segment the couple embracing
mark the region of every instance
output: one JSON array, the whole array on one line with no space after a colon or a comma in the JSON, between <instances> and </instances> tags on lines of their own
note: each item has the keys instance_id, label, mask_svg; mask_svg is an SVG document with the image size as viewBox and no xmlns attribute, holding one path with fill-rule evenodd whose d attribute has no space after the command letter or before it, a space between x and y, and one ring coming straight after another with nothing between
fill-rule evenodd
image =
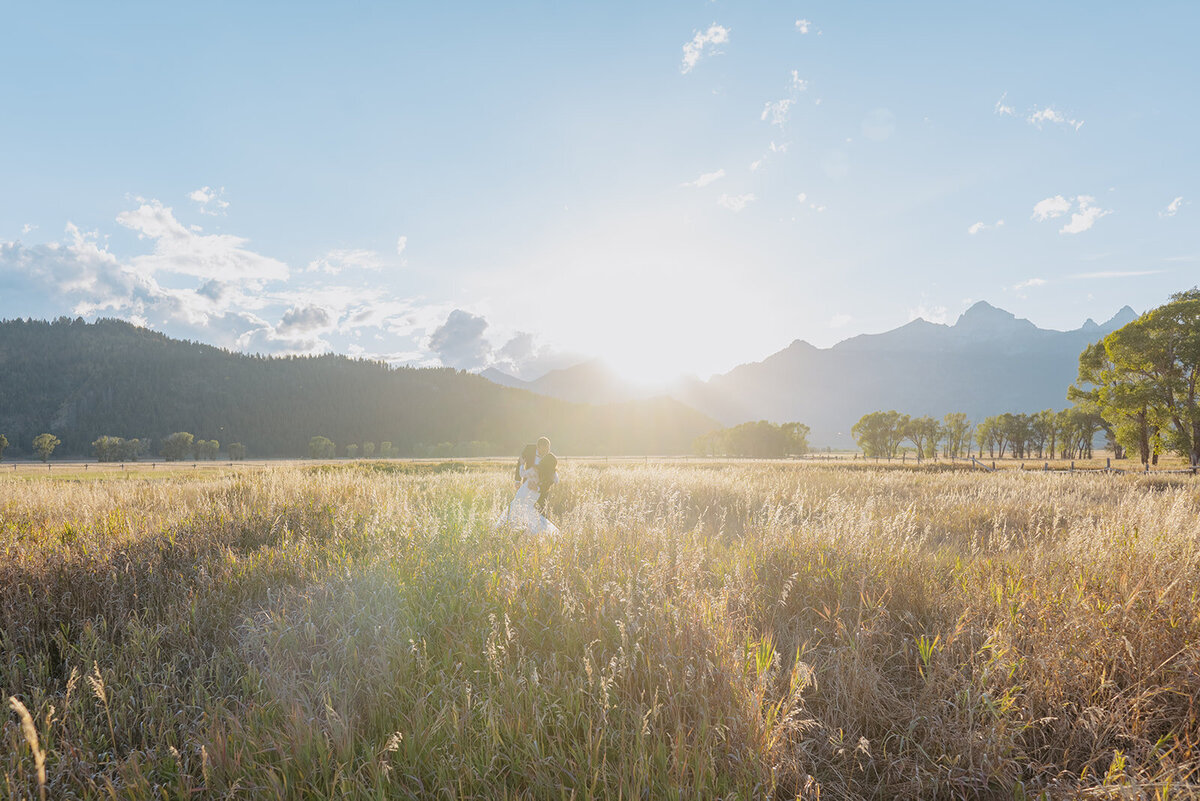
<instances>
[{"instance_id":1,"label":"couple embracing","mask_svg":"<svg viewBox=\"0 0 1200 801\"><path fill-rule=\"evenodd\" d=\"M522 527L529 533L555 535L559 529L545 517L547 499L552 485L558 481L556 470L557 459L550 449L550 439L541 436L536 443L525 446L515 470L516 494L500 523L516 527Z\"/></svg>"}]
</instances>

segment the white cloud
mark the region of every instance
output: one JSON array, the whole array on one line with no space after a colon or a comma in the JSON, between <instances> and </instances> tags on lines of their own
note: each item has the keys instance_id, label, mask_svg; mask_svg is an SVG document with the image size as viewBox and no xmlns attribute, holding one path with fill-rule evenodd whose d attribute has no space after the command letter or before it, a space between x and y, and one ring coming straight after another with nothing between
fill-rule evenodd
<instances>
[{"instance_id":1,"label":"white cloud","mask_svg":"<svg viewBox=\"0 0 1200 801\"><path fill-rule=\"evenodd\" d=\"M447 308L393 297L376 285L333 286L293 278L285 264L246 249L244 239L231 236L208 236L188 230L161 203L138 199L139 206L120 214L119 222L154 243L154 253L122 258L110 251L105 237L68 223L64 240L28 247L16 242L0 244L0 273L13 297L41 297L78 316L107 315L166 330L169 334L262 353L319 353L333 350L325 334L355 335L363 330L405 338L389 342L393 351L421 346L419 337L445 319ZM371 251L345 250L327 257L332 264L376 259Z\"/></svg>"},{"instance_id":2,"label":"white cloud","mask_svg":"<svg viewBox=\"0 0 1200 801\"><path fill-rule=\"evenodd\" d=\"M199 213L214 216L223 214L230 205L223 198L225 187L215 190L208 186L189 192L188 197L200 206Z\"/></svg>"},{"instance_id":3,"label":"white cloud","mask_svg":"<svg viewBox=\"0 0 1200 801\"><path fill-rule=\"evenodd\" d=\"M1057 195L1038 202L1034 207L1033 212L1033 219L1040 221L1045 221L1049 219L1061 216L1067 213L1071 207L1071 202L1061 195Z\"/></svg>"},{"instance_id":4,"label":"white cloud","mask_svg":"<svg viewBox=\"0 0 1200 801\"><path fill-rule=\"evenodd\" d=\"M795 23L795 27L798 32L802 34L806 34L810 32L812 23L806 19L798 19Z\"/></svg>"},{"instance_id":5,"label":"white cloud","mask_svg":"<svg viewBox=\"0 0 1200 801\"><path fill-rule=\"evenodd\" d=\"M282 317L279 325L276 330L281 334L304 334L320 330L327 330L333 327L336 321L332 317L329 310L319 306L312 305L308 306L289 308Z\"/></svg>"},{"instance_id":6,"label":"white cloud","mask_svg":"<svg viewBox=\"0 0 1200 801\"><path fill-rule=\"evenodd\" d=\"M460 309L455 309L449 314L444 323L433 331L429 337L428 346L438 357L445 366L461 369L473 369L486 366L492 348L483 335L489 324L485 318Z\"/></svg>"},{"instance_id":7,"label":"white cloud","mask_svg":"<svg viewBox=\"0 0 1200 801\"><path fill-rule=\"evenodd\" d=\"M808 81L804 79L800 78L798 70L791 70L791 82L790 84L792 89L799 92L806 91L808 87Z\"/></svg>"},{"instance_id":8,"label":"white cloud","mask_svg":"<svg viewBox=\"0 0 1200 801\"><path fill-rule=\"evenodd\" d=\"M163 272L202 278L280 280L287 279L289 272L287 264L242 247L248 242L244 238L223 234L204 235L188 229L177 221L171 209L154 200L144 200L137 209L120 213L116 222L138 233L138 239L153 239L155 244L153 253L133 258L130 263L135 270L147 276Z\"/></svg>"},{"instance_id":9,"label":"white cloud","mask_svg":"<svg viewBox=\"0 0 1200 801\"><path fill-rule=\"evenodd\" d=\"M729 29L713 23L705 32L696 32L692 40L683 46L683 58L681 71L685 74L691 71L703 56L706 48L710 48L715 45L723 44L729 41Z\"/></svg>"},{"instance_id":10,"label":"white cloud","mask_svg":"<svg viewBox=\"0 0 1200 801\"><path fill-rule=\"evenodd\" d=\"M564 368L581 363L586 358L578 354L560 352L540 342L530 333L518 331L502 346L492 353L491 365L510 375L525 380L533 380L552 370Z\"/></svg>"},{"instance_id":11,"label":"white cloud","mask_svg":"<svg viewBox=\"0 0 1200 801\"><path fill-rule=\"evenodd\" d=\"M335 275L349 269L380 270L384 265L381 256L375 251L364 249L335 249L327 252L324 256L309 263L306 271L313 272L320 271L331 275Z\"/></svg>"},{"instance_id":12,"label":"white cloud","mask_svg":"<svg viewBox=\"0 0 1200 801\"><path fill-rule=\"evenodd\" d=\"M681 187L688 187L701 188L710 184L726 176L725 169L721 168L716 171L702 174L696 179L692 181L682 183Z\"/></svg>"},{"instance_id":13,"label":"white cloud","mask_svg":"<svg viewBox=\"0 0 1200 801\"><path fill-rule=\"evenodd\" d=\"M750 203L757 199L755 195L751 193L744 193L746 194L734 195L722 194L718 200L719 205L734 212L740 212Z\"/></svg>"},{"instance_id":14,"label":"white cloud","mask_svg":"<svg viewBox=\"0 0 1200 801\"><path fill-rule=\"evenodd\" d=\"M1028 123L1040 129L1047 124L1058 125L1068 127L1078 131L1084 123L1082 120L1067 117L1066 115L1052 106L1041 108L1035 106L1023 117ZM1006 103L1007 92L994 104L994 111L995 115L1018 117L1015 107Z\"/></svg>"},{"instance_id":15,"label":"white cloud","mask_svg":"<svg viewBox=\"0 0 1200 801\"><path fill-rule=\"evenodd\" d=\"M1112 209L1104 209L1096 206L1094 196L1080 195L1070 199L1057 195L1038 202L1034 207L1032 219L1042 222L1063 216L1074 209L1069 221L1059 230L1060 234L1077 234L1091 229L1097 220L1112 213Z\"/></svg>"},{"instance_id":16,"label":"white cloud","mask_svg":"<svg viewBox=\"0 0 1200 801\"><path fill-rule=\"evenodd\" d=\"M1070 221L1060 229L1060 234L1077 234L1092 228L1097 220L1112 213L1112 210L1103 209L1094 205L1095 198L1081 195L1077 197L1078 209L1071 217Z\"/></svg>"},{"instance_id":17,"label":"white cloud","mask_svg":"<svg viewBox=\"0 0 1200 801\"><path fill-rule=\"evenodd\" d=\"M833 315L829 321L828 326L831 328L838 328L843 327L851 322L853 319L852 315L842 313Z\"/></svg>"},{"instance_id":18,"label":"white cloud","mask_svg":"<svg viewBox=\"0 0 1200 801\"><path fill-rule=\"evenodd\" d=\"M1159 217L1170 217L1175 216L1184 204L1184 198L1180 196L1174 199L1164 210L1159 212Z\"/></svg>"},{"instance_id":19,"label":"white cloud","mask_svg":"<svg viewBox=\"0 0 1200 801\"><path fill-rule=\"evenodd\" d=\"M407 246L407 241L408 237L405 235L400 235L397 240L396 251L398 255L403 256Z\"/></svg>"},{"instance_id":20,"label":"white cloud","mask_svg":"<svg viewBox=\"0 0 1200 801\"><path fill-rule=\"evenodd\" d=\"M760 117L761 121L769 121L773 125L783 127L786 123L789 110L795 101L791 99L782 99L778 101L766 103Z\"/></svg>"},{"instance_id":21,"label":"white cloud","mask_svg":"<svg viewBox=\"0 0 1200 801\"><path fill-rule=\"evenodd\" d=\"M998 228L1004 226L1004 220L1000 219L993 224L987 224L981 221L975 223L968 227L967 230L968 234L975 235L984 230Z\"/></svg>"},{"instance_id":22,"label":"white cloud","mask_svg":"<svg viewBox=\"0 0 1200 801\"><path fill-rule=\"evenodd\" d=\"M1057 110L1050 106L1040 109L1035 106L1033 110L1026 119L1030 123L1041 129L1045 123L1050 123L1070 127L1077 131L1084 125L1083 120L1070 119Z\"/></svg>"},{"instance_id":23,"label":"white cloud","mask_svg":"<svg viewBox=\"0 0 1200 801\"><path fill-rule=\"evenodd\" d=\"M1030 278L1017 284L1012 288L1015 290L1021 290L1034 287L1039 287L1045 285L1047 281L1041 278Z\"/></svg>"},{"instance_id":24,"label":"white cloud","mask_svg":"<svg viewBox=\"0 0 1200 801\"><path fill-rule=\"evenodd\" d=\"M39 227L35 224L29 223L25 223L22 227L22 233L26 234L30 233Z\"/></svg>"},{"instance_id":25,"label":"white cloud","mask_svg":"<svg viewBox=\"0 0 1200 801\"><path fill-rule=\"evenodd\" d=\"M1081 273L1077 273L1070 276L1071 278L1080 279L1103 279L1118 278L1139 277L1160 274L1164 272L1163 270L1134 270L1132 271L1104 271Z\"/></svg>"},{"instance_id":26,"label":"white cloud","mask_svg":"<svg viewBox=\"0 0 1200 801\"><path fill-rule=\"evenodd\" d=\"M446 317L443 323L435 328L429 336L428 347L443 365L460 369L475 370L492 366L516 377L528 380L538 377L548 371L577 364L584 360L582 356L558 352L540 342L531 333L516 331L500 348L495 348L484 334L490 326L486 318L460 309L453 309Z\"/></svg>"},{"instance_id":27,"label":"white cloud","mask_svg":"<svg viewBox=\"0 0 1200 801\"><path fill-rule=\"evenodd\" d=\"M827 207L823 204L819 204L815 202L810 202L806 192L801 192L797 194L796 199L802 206L807 203L808 208L813 211L819 213L824 212Z\"/></svg>"},{"instance_id":28,"label":"white cloud","mask_svg":"<svg viewBox=\"0 0 1200 801\"><path fill-rule=\"evenodd\" d=\"M749 165L749 169L752 171L758 171L765 162L765 156L756 160Z\"/></svg>"}]
</instances>

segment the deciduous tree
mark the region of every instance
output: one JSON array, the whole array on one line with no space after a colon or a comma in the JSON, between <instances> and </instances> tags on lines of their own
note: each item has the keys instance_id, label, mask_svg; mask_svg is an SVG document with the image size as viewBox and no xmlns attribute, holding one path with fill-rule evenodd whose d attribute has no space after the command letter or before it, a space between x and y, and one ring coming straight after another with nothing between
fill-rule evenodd
<instances>
[{"instance_id":1,"label":"deciduous tree","mask_svg":"<svg viewBox=\"0 0 1200 801\"><path fill-rule=\"evenodd\" d=\"M1078 386L1072 388L1072 398L1082 406L1095 409L1112 428L1115 439L1130 450L1137 450L1144 464L1153 459L1156 441L1187 458L1192 466L1200 465L1200 294L1200 288L1172 295L1170 302L1152 310L1084 350L1080 357Z\"/></svg>"},{"instance_id":2,"label":"deciduous tree","mask_svg":"<svg viewBox=\"0 0 1200 801\"><path fill-rule=\"evenodd\" d=\"M309 446L309 454L310 458L317 459L334 458L336 451L333 441L323 436L315 436L310 439Z\"/></svg>"},{"instance_id":3,"label":"deciduous tree","mask_svg":"<svg viewBox=\"0 0 1200 801\"><path fill-rule=\"evenodd\" d=\"M43 462L46 462L55 449L62 442L55 436L48 433L43 433L36 436L33 441L33 446L34 450L39 456Z\"/></svg>"},{"instance_id":4,"label":"deciduous tree","mask_svg":"<svg viewBox=\"0 0 1200 801\"><path fill-rule=\"evenodd\" d=\"M878 411L866 414L851 428L852 433L867 458L894 458L902 441L905 437L904 430L909 418L892 409L891 411Z\"/></svg>"},{"instance_id":5,"label":"deciduous tree","mask_svg":"<svg viewBox=\"0 0 1200 801\"><path fill-rule=\"evenodd\" d=\"M185 458L194 450L194 436L187 432L175 432L168 436L162 443L160 447L160 454L168 461L177 461Z\"/></svg>"}]
</instances>

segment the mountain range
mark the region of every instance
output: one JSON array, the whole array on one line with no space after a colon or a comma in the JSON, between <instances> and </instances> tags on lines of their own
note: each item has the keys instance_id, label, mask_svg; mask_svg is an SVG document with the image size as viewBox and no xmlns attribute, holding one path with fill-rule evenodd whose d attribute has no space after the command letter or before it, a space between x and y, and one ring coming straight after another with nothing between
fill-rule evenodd
<instances>
[{"instance_id":1,"label":"mountain range","mask_svg":"<svg viewBox=\"0 0 1200 801\"><path fill-rule=\"evenodd\" d=\"M800 340L758 362L746 363L706 381L693 377L670 380L649 388L627 383L601 362L592 361L549 373L533 381L521 381L493 369L482 374L493 382L567 400L609 402L667 395L728 425L753 420L805 422L812 430L810 440L814 446L852 447L851 427L864 413L890 408L909 414L939 416L949 412L965 412L972 421L1003 412L1027 412L1067 406L1066 392L1077 376L1079 353L1087 346L1138 317L1128 305L1101 325L1089 318L1081 327L1068 331L1047 330L981 300L965 311L952 326L919 319L885 333L855 336L824 349Z\"/></svg>"},{"instance_id":2,"label":"mountain range","mask_svg":"<svg viewBox=\"0 0 1200 801\"><path fill-rule=\"evenodd\" d=\"M201 439L243 443L251 457L306 455L311 436L332 438L340 456L349 444L390 442L402 456L516 455L523 444L547 433L558 452L567 455L688 454L694 439L718 426L714 420L669 397L629 398L603 405L576 403L494 384L477 375L446 368L409 368L333 355L310 357L266 357L236 353L197 343L177 340L118 320L60 319L53 322L30 320L0 321L0 431L12 445L8 455L29 455L33 438L43 431L60 437L62 455L89 455L92 441L103 435L150 440L153 449L172 432L186 431Z\"/></svg>"}]
</instances>

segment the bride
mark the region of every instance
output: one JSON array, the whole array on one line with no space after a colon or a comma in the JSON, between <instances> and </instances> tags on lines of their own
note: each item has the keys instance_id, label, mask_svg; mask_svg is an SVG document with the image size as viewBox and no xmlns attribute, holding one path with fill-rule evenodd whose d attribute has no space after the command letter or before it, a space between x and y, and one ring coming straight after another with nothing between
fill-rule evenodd
<instances>
[{"instance_id":1,"label":"bride","mask_svg":"<svg viewBox=\"0 0 1200 801\"><path fill-rule=\"evenodd\" d=\"M556 536L560 529L536 509L536 502L539 496L539 474L531 454L524 454L519 466L520 485L505 514L497 521L498 525L524 529L529 534Z\"/></svg>"}]
</instances>

